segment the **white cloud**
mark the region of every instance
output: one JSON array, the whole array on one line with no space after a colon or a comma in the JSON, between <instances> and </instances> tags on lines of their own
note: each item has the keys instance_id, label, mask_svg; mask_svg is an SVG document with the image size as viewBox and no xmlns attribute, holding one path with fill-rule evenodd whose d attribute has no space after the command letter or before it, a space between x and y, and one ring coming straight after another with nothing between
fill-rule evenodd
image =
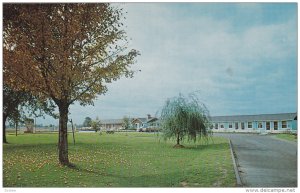
<instances>
[{"instance_id":1,"label":"white cloud","mask_svg":"<svg viewBox=\"0 0 300 193\"><path fill-rule=\"evenodd\" d=\"M131 20L128 25L132 28L129 34L139 38L136 44L141 47L142 56L138 62L143 66L141 75L135 83L137 88L139 84L144 85L151 81L151 85L142 89L147 93L162 93L168 96L180 92L191 92L194 90L204 90L208 93L213 94L221 94L224 89L241 89L254 86L262 81L254 75L261 70L266 70L264 81L269 77L268 71L272 68L278 68L277 72L283 69L279 64L273 61L287 61L289 57L295 53L296 47L296 30L294 20L283 23L257 25L251 26L243 30L234 30L239 26L235 26L227 20L216 20L207 16L195 18L177 18L176 12L171 12L165 7L156 4L150 7L140 5L137 9L144 14L140 15L135 10L136 7L131 7ZM240 4L244 7L239 11L248 10L249 14L254 14L261 15L261 8L255 4ZM230 68L231 76L227 75ZM278 74L272 76L278 77L282 74ZM166 89L170 92L161 92ZM154 75L156 78L152 79ZM163 97L159 95L156 97Z\"/></svg>"}]
</instances>

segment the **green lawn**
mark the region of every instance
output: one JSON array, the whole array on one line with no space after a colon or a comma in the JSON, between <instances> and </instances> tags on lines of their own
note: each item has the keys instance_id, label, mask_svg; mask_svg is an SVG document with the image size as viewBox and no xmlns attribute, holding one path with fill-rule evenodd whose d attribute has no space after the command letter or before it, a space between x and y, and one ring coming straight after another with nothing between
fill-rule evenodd
<instances>
[{"instance_id":1,"label":"green lawn","mask_svg":"<svg viewBox=\"0 0 300 193\"><path fill-rule=\"evenodd\" d=\"M295 135L289 134L276 134L276 137L282 139L286 140L291 141L297 142L297 137L296 139Z\"/></svg>"},{"instance_id":2,"label":"green lawn","mask_svg":"<svg viewBox=\"0 0 300 193\"><path fill-rule=\"evenodd\" d=\"M69 160L76 165L75 169L61 166L58 164L57 151L57 146L58 134L26 134L17 136L9 135L7 137L10 144L3 144L3 186L6 187L183 187L212 187L216 186L223 187L231 187L235 186L235 178L228 141L227 139L214 137L212 142L207 145L188 143L184 144L186 148L182 149L178 149L172 148L174 141L168 142L160 141L156 134L150 133L118 133L112 134L76 133L76 145L72 145L72 135L69 135Z\"/></svg>"}]
</instances>

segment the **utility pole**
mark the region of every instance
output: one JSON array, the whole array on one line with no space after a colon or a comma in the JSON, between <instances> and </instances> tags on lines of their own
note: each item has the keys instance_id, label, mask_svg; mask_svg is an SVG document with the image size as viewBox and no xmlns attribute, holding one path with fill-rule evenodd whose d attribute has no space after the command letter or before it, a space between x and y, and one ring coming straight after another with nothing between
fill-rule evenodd
<instances>
[{"instance_id":1,"label":"utility pole","mask_svg":"<svg viewBox=\"0 0 300 193\"><path fill-rule=\"evenodd\" d=\"M15 134L17 137L18 125L18 121L16 121L15 124Z\"/></svg>"},{"instance_id":2,"label":"utility pole","mask_svg":"<svg viewBox=\"0 0 300 193\"><path fill-rule=\"evenodd\" d=\"M36 125L37 127L36 120L36 116L34 119L34 128L33 133L37 132L36 131Z\"/></svg>"},{"instance_id":3,"label":"utility pole","mask_svg":"<svg viewBox=\"0 0 300 193\"><path fill-rule=\"evenodd\" d=\"M71 123L73 136L73 143L75 146L75 136L74 131L75 133L73 123L72 118L70 121Z\"/></svg>"}]
</instances>

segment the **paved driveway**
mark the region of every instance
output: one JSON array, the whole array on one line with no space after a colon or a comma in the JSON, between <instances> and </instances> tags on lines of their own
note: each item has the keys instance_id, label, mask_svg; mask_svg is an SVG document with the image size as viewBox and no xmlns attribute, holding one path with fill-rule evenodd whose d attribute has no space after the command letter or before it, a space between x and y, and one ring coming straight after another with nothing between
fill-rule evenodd
<instances>
[{"instance_id":1,"label":"paved driveway","mask_svg":"<svg viewBox=\"0 0 300 193\"><path fill-rule=\"evenodd\" d=\"M297 144L294 142L289 142L277 139L273 136L268 135L246 134L214 134L217 136L222 136L231 139L234 151L236 155L237 159L237 163L239 172L243 186L248 187L297 187Z\"/></svg>"}]
</instances>

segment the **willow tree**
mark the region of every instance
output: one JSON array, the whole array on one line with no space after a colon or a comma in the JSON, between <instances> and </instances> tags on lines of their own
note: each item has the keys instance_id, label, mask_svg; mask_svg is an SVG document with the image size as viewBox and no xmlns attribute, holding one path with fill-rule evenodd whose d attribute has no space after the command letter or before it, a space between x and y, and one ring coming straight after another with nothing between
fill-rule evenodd
<instances>
[{"instance_id":1,"label":"willow tree","mask_svg":"<svg viewBox=\"0 0 300 193\"><path fill-rule=\"evenodd\" d=\"M107 92L106 84L118 79L123 76L132 77L133 71L130 67L135 63L135 59L138 53L135 49L130 50L126 47L128 43L126 34L122 26L123 14L122 9L114 7L108 3L90 4L61 4L3 4L3 62L4 82L16 90L25 90L41 98L50 98L57 105L59 112L59 162L64 165L70 165L68 157L67 127L69 108L70 105L77 101L82 105L93 104L93 100L100 94Z\"/></svg>"},{"instance_id":2,"label":"willow tree","mask_svg":"<svg viewBox=\"0 0 300 193\"><path fill-rule=\"evenodd\" d=\"M209 129L210 125L210 119L209 112L205 105L199 101L195 95L191 95L186 97L180 94L179 96L167 100L164 106L161 111L161 123L160 125L164 139L176 139L176 145L173 147L184 147L179 143L185 139L195 141L199 138L199 139L203 138L207 139L210 135Z\"/></svg>"}]
</instances>

